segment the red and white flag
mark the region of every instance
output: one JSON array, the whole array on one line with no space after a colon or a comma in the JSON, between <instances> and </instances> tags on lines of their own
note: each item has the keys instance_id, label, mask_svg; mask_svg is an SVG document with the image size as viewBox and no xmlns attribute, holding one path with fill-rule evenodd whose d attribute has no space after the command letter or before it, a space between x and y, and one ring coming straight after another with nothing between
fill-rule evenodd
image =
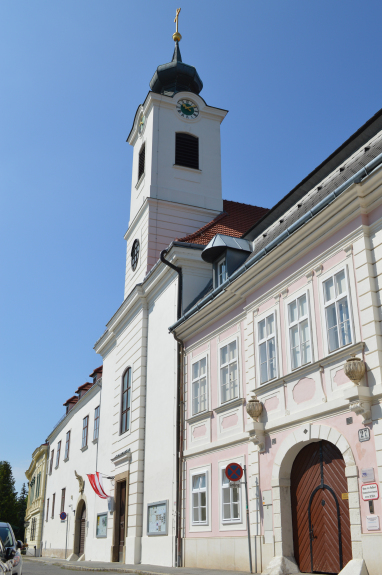
<instances>
[{"instance_id":1,"label":"red and white flag","mask_svg":"<svg viewBox=\"0 0 382 575\"><path fill-rule=\"evenodd\" d=\"M87 474L90 483L93 489L98 496L103 499L107 499L108 497L105 492L103 488L101 476L100 476L99 472L94 473L96 474Z\"/></svg>"}]
</instances>

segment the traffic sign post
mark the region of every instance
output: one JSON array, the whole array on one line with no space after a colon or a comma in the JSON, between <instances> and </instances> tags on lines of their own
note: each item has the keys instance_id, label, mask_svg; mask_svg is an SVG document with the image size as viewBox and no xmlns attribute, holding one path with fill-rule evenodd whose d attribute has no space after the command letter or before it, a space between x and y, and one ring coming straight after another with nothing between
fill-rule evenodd
<instances>
[{"instance_id":1,"label":"traffic sign post","mask_svg":"<svg viewBox=\"0 0 382 575\"><path fill-rule=\"evenodd\" d=\"M66 513L67 512L62 511L60 514L60 518L62 522L65 522L65 520L67 524L66 531L66 535L65 552L65 558L66 560L67 551L67 547L68 529L68 517Z\"/></svg>"},{"instance_id":2,"label":"traffic sign post","mask_svg":"<svg viewBox=\"0 0 382 575\"><path fill-rule=\"evenodd\" d=\"M252 566L252 553L251 549L250 526L249 508L248 501L247 478L246 469L246 465L242 468L240 464L235 463L231 463L225 468L225 473L230 483L230 488L236 487L243 484L245 489L246 505L246 511L247 529L248 537L249 559L250 573L253 573ZM244 482L240 481L244 474Z\"/></svg>"}]
</instances>

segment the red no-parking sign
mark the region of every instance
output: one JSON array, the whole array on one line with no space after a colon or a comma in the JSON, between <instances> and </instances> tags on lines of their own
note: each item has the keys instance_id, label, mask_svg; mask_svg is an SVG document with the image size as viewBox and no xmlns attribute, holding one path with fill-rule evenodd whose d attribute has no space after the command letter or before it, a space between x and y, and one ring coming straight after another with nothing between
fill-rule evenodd
<instances>
[{"instance_id":1,"label":"red no-parking sign","mask_svg":"<svg viewBox=\"0 0 382 575\"><path fill-rule=\"evenodd\" d=\"M239 464L235 463L231 463L226 467L225 471L226 477L231 481L238 481L242 478L243 474L243 469Z\"/></svg>"}]
</instances>

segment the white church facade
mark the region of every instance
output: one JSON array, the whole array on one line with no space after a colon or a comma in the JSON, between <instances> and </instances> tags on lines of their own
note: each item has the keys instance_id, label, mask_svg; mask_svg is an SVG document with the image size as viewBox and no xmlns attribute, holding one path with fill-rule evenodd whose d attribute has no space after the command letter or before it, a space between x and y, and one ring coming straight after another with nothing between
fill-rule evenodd
<instances>
[{"instance_id":1,"label":"white church facade","mask_svg":"<svg viewBox=\"0 0 382 575\"><path fill-rule=\"evenodd\" d=\"M220 127L228 111L208 105L199 94L203 85L195 68L182 62L177 31L172 62L157 67L144 102L138 107L127 142L134 147L129 220L127 232L124 299L94 347L103 363L65 404L67 412L48 437L50 452L45 497L42 555L123 563L249 570L245 493L225 480L226 465L233 461L247 467L252 561L256 572L293 573L322 570L337 574L350 562L373 575L378 575L375 545L382 541L379 489L382 476L381 410L382 384L380 275L382 215L382 112L378 113L271 210L222 199ZM324 563L316 538L322 547L326 535L311 528L310 507L301 507L300 487L308 480L292 466L306 447L313 462L315 518L336 523L332 563ZM362 374L358 382L349 378L343 364L354 354ZM336 460L339 489L322 482L332 473L331 460ZM376 484L378 498L362 500L367 484ZM253 404L252 393L260 400L261 412L254 420L250 415ZM295 516L291 501L297 502L299 516ZM365 469L372 481L362 481ZM368 440L361 443L359 428Z\"/></svg>"}]
</instances>

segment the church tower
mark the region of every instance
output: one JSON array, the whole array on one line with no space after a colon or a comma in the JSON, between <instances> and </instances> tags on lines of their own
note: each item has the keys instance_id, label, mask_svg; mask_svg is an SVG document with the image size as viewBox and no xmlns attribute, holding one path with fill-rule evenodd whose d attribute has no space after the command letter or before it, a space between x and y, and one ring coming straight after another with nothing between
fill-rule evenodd
<instances>
[{"instance_id":1,"label":"church tower","mask_svg":"<svg viewBox=\"0 0 382 575\"><path fill-rule=\"evenodd\" d=\"M209 106L199 95L203 84L195 68L182 61L179 45L181 36L177 30L174 34L175 48L171 62L158 67L150 82L150 90L143 104L138 107L127 142L134 147L133 160L129 227L126 233L127 249L125 284L125 298L136 283L140 282L159 258L160 252L174 240L194 232L217 216L223 209L221 175L221 156L220 125L228 111ZM178 12L176 22L178 30Z\"/></svg>"}]
</instances>

